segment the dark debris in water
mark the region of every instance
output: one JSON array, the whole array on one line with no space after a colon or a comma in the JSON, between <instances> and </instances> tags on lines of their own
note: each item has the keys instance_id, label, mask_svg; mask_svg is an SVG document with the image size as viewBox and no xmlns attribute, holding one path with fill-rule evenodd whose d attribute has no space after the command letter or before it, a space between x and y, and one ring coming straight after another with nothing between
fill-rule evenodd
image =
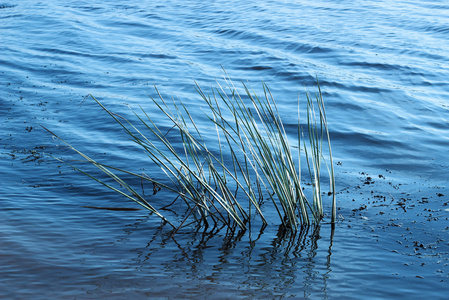
<instances>
[{"instance_id":1,"label":"dark debris in water","mask_svg":"<svg viewBox=\"0 0 449 300\"><path fill-rule=\"evenodd\" d=\"M88 206L81 206L84 208L96 209L101 210L119 211L135 211L142 210L138 208L120 207L106 207Z\"/></svg>"},{"instance_id":2,"label":"dark debris in water","mask_svg":"<svg viewBox=\"0 0 449 300\"><path fill-rule=\"evenodd\" d=\"M4 9L13 8L17 6L18 5L4 4L0 4L0 9Z\"/></svg>"},{"instance_id":3,"label":"dark debris in water","mask_svg":"<svg viewBox=\"0 0 449 300\"><path fill-rule=\"evenodd\" d=\"M41 161L44 157L43 151L48 147L46 146L37 146L32 149L25 149L17 150L19 149L14 149L7 153L4 153L9 156L13 159L13 160L18 159L24 163L35 162L40 163Z\"/></svg>"},{"instance_id":4,"label":"dark debris in water","mask_svg":"<svg viewBox=\"0 0 449 300\"><path fill-rule=\"evenodd\" d=\"M345 210L347 215L343 216L348 228L358 228L363 227L370 232L371 238L376 240L383 247L400 256L399 261L404 261L404 265L412 267L416 265L426 266L427 270L432 265L435 273L443 280L449 276L449 234L449 209L446 208L449 202L445 197L445 186L437 186L425 181L414 181L398 176L390 171L383 174L370 175L366 172L359 172L356 180L347 182L348 186L341 189L338 196L340 200L340 212ZM416 275L417 278L424 278L424 275ZM345 196L350 201L343 201ZM364 233L363 238L368 238Z\"/></svg>"}]
</instances>

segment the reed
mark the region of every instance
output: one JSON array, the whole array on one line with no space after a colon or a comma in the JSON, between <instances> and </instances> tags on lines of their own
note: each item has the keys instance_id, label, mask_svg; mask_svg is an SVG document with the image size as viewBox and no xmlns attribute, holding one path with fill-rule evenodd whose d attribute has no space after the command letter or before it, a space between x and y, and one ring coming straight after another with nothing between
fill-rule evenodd
<instances>
[{"instance_id":1,"label":"reed","mask_svg":"<svg viewBox=\"0 0 449 300\"><path fill-rule=\"evenodd\" d=\"M163 131L144 109L133 111L135 118L134 123L110 111L99 100L91 96L101 108L108 113L139 147L144 151L155 167L161 170L165 178L156 178L101 163L82 153L51 131L47 130L71 148L86 161L92 164L118 183L117 187L70 164L74 168L98 182L147 209L172 226L175 230L193 223L206 227L211 226L246 229L257 215L263 224L267 224L262 207L265 202L271 203L277 214L282 225L295 231L301 226L319 223L324 216L321 186L321 172L323 161L327 168L332 196L331 222L335 223L336 207L334 174L329 133L321 91L318 83L318 91L314 97L307 93L307 131L302 131L299 119L299 103L298 99L297 154L294 154L272 94L266 84L263 84L263 98L259 96L242 82L242 94L228 78L224 78L225 86L218 84L209 96L196 84L197 91L202 100L206 115L216 135L214 141L204 136L204 127L198 126L188 108L180 101L167 102L156 88L158 98L150 98L156 107L172 124L171 132ZM173 192L175 200L170 206L186 210L183 219L173 222L160 212L167 207L157 209L141 194L123 179L125 174ZM311 183L312 202L305 197L301 177L301 150L304 154ZM329 165L324 156L324 151L328 155ZM173 142L174 132L178 139Z\"/></svg>"}]
</instances>

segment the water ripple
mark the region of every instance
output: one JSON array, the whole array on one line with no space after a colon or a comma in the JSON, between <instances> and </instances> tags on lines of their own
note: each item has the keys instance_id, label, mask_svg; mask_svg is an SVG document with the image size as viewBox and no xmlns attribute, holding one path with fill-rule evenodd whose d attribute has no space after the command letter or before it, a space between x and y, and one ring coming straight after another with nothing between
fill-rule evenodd
<instances>
[{"instance_id":1,"label":"water ripple","mask_svg":"<svg viewBox=\"0 0 449 300\"><path fill-rule=\"evenodd\" d=\"M279 297L344 298L353 293L362 277L366 294L384 297L376 278L386 287L397 292L397 287L419 287L428 294L446 291L445 276L435 271L443 265L427 258L425 267L414 268L424 261L415 253L405 256L378 246L379 236L395 236L365 219L359 222L350 205L367 204L367 196L359 194L361 173L383 174L389 177L377 192L388 197L429 199L429 213L436 213L447 200L444 189L449 177L447 150L449 146L449 79L448 5L440 1L328 1L155 1L35 1L0 2L0 123L1 133L0 169L1 233L0 265L5 266L0 275L0 297L93 297L122 295L144 297L171 294L182 298L208 295L227 298L231 292L241 298L275 298ZM138 109L139 104L168 132L170 124L151 103L147 94L157 97L154 83L166 100L184 100L200 128L213 133L203 111L204 104L194 89L194 79L210 94L223 66L237 85L242 80L262 95L261 80L268 84L276 100L288 134L293 141L297 138L297 103L305 104L305 90L315 94L317 77L322 88L335 158L339 163L340 213L352 221L341 224L332 250L326 229L288 238L272 228L259 237L254 233L233 240L219 234L215 238L200 232L182 232L175 241L161 225L145 212L130 214L92 211L81 206L123 206L123 199L45 155L49 154L69 159L78 159L66 146L54 140L40 125L50 128L93 157L156 176L160 175L117 127L113 120L86 95L93 94L113 111L131 120L133 115L128 106ZM377 224L397 217L369 206L365 211ZM157 203L172 200L167 193L153 198ZM414 290L404 288L400 297L415 296ZM442 231L429 237L446 242ZM428 279L414 277L422 270L427 270ZM394 238L382 241L397 250ZM405 259L413 261L414 265L394 264ZM411 231L399 233L397 240L410 235ZM305 110L301 109L301 124L305 125ZM429 182L438 189L430 191L425 184ZM367 224L379 232L372 236ZM406 209L419 206L416 201ZM406 225L413 229L417 222Z\"/></svg>"}]
</instances>

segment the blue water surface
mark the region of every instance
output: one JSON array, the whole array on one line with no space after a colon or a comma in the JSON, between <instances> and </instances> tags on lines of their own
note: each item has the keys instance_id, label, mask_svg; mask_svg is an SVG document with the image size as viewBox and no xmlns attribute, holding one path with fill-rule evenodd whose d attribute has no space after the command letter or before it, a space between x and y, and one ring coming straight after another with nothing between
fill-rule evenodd
<instances>
[{"instance_id":1,"label":"blue water surface","mask_svg":"<svg viewBox=\"0 0 449 300\"><path fill-rule=\"evenodd\" d=\"M367 0L351 1L197 1L33 1L0 1L0 298L15 299L181 298L238 299L308 298L313 299L422 299L423 295L444 300L449 292L448 180L449 118L449 5L444 1L371 1ZM134 204L47 155L73 160L80 158L44 129L41 124L96 159L155 176L160 175L111 118L87 95L92 94L111 110L127 118L133 119L131 108L143 107L162 127L170 124L153 105L148 96L157 97L156 86L165 99L180 101L191 108L198 125L207 131L211 128L203 114L204 104L195 89L195 81L207 92L222 82L223 67L238 88L241 80L262 94L262 80L270 87L290 138L296 139L297 101L305 101L305 91L316 92L316 77L322 88L331 137L337 181L339 222L332 233L327 215L322 225L293 234L283 232L274 221L261 234L258 228L242 234L185 229L172 236L170 229L146 211L114 211L89 209L84 206L139 208ZM158 206L169 204L174 197L165 190L149 198ZM267 217L275 219L277 215L267 209Z\"/></svg>"}]
</instances>

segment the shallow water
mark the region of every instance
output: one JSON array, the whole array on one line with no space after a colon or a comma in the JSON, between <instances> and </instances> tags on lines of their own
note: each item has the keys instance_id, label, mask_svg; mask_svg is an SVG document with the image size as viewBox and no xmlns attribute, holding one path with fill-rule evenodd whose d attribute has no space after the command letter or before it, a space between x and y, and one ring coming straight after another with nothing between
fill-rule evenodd
<instances>
[{"instance_id":1,"label":"shallow water","mask_svg":"<svg viewBox=\"0 0 449 300\"><path fill-rule=\"evenodd\" d=\"M264 1L171 1L146 3L141 1L20 1L0 2L0 143L0 202L0 298L7 298L187 298L296 298L367 299L389 298L420 299L424 295L443 300L449 291L448 178L447 150L449 146L449 41L449 5L441 1ZM146 160L130 144L107 114L86 96L91 93L114 111L129 117L131 113L126 106L142 106L157 117L146 94L155 95L154 83L166 98L179 97L188 106L202 106L194 87L194 79L207 91L221 75L222 65L234 81L245 80L259 92L262 79L271 88L287 127L293 128L296 123L296 103L298 95L304 101L304 87L313 93L316 75L323 90L331 134L338 188L339 222L332 234L329 224L294 235L284 234L273 223L261 235L257 229L239 236L229 236L223 231L213 234L187 229L171 238L169 229L144 211L108 211L88 209L82 206L136 207L44 154L71 159L75 155L39 126L47 127L94 157L146 172L158 172L148 168ZM162 192L152 198L158 202L171 201L169 194Z\"/></svg>"}]
</instances>

